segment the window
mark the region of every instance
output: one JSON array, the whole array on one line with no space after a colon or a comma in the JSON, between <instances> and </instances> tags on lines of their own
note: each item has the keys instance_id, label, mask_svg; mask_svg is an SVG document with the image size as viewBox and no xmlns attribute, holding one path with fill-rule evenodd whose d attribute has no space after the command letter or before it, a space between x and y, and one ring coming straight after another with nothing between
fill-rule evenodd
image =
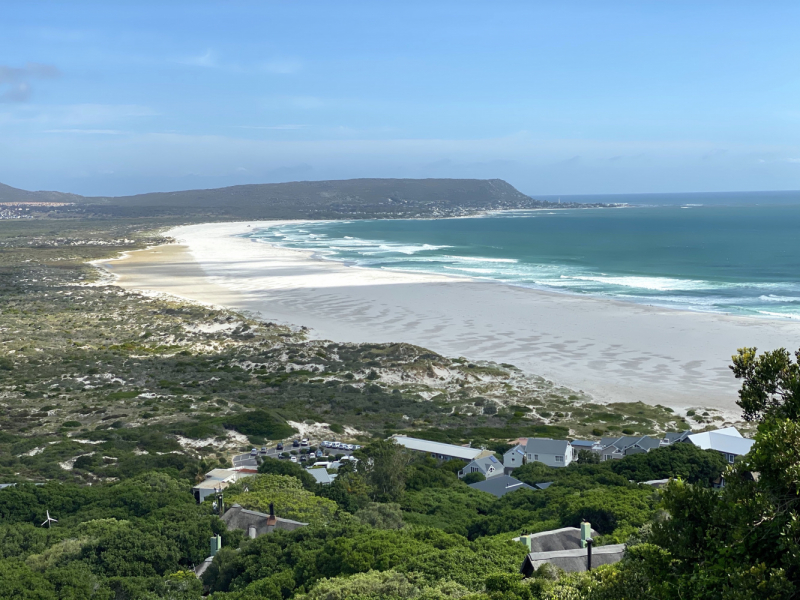
<instances>
[{"instance_id":1,"label":"window","mask_svg":"<svg viewBox=\"0 0 800 600\"><path fill-rule=\"evenodd\" d=\"M611 460L612 456L610 455L604 455L604 460Z\"/></svg>"},{"instance_id":2,"label":"window","mask_svg":"<svg viewBox=\"0 0 800 600\"><path fill-rule=\"evenodd\" d=\"M564 462L564 457L562 456L555 456L555 461L558 462Z\"/></svg>"},{"instance_id":3,"label":"window","mask_svg":"<svg viewBox=\"0 0 800 600\"><path fill-rule=\"evenodd\" d=\"M480 470L476 467L471 467L471 472L474 473L479 471Z\"/></svg>"},{"instance_id":4,"label":"window","mask_svg":"<svg viewBox=\"0 0 800 600\"><path fill-rule=\"evenodd\" d=\"M725 454L725 456L728 462L732 464L735 460L735 455L733 454Z\"/></svg>"},{"instance_id":5,"label":"window","mask_svg":"<svg viewBox=\"0 0 800 600\"><path fill-rule=\"evenodd\" d=\"M534 454L534 459L532 460L537 461L539 460L538 454L536 454L535 456Z\"/></svg>"}]
</instances>

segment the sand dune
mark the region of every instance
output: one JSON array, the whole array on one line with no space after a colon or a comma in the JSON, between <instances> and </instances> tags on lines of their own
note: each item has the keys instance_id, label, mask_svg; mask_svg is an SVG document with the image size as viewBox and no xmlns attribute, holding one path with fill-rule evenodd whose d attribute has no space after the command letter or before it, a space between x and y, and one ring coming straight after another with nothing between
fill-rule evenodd
<instances>
[{"instance_id":1,"label":"sand dune","mask_svg":"<svg viewBox=\"0 0 800 600\"><path fill-rule=\"evenodd\" d=\"M313 258L310 253L274 247L235 236L270 223L193 224L169 232L180 243L134 252L121 259L103 263L123 287L159 291L194 300L255 312L268 320L311 327L312 337L353 342L412 342L446 355L509 363L575 389L585 390L601 401L641 401L680 408L706 406L738 413L735 403L738 386L728 368L731 354L744 345L767 349L800 347L800 323L678 311L620 302L560 294L460 278L355 268Z\"/></svg>"}]
</instances>

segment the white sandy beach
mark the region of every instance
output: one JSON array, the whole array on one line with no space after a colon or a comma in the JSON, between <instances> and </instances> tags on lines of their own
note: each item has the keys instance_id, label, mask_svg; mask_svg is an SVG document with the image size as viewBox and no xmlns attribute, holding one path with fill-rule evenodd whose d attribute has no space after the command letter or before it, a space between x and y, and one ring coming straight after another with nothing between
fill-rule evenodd
<instances>
[{"instance_id":1,"label":"white sandy beach","mask_svg":"<svg viewBox=\"0 0 800 600\"><path fill-rule=\"evenodd\" d=\"M590 393L599 401L640 401L679 408L714 407L735 414L738 383L729 371L730 357L742 345L764 349L800 347L800 323L796 322L678 311L609 300L580 297L458 278L348 267L338 263L313 259L310 253L277 248L235 236L270 224L267 222L191 225L168 232L179 243L131 253L122 259L107 261L103 265L118 276L118 284L125 288L163 292L189 299L258 313L266 320L310 327L312 337L347 342L411 342L446 355L509 363L564 385Z\"/></svg>"}]
</instances>

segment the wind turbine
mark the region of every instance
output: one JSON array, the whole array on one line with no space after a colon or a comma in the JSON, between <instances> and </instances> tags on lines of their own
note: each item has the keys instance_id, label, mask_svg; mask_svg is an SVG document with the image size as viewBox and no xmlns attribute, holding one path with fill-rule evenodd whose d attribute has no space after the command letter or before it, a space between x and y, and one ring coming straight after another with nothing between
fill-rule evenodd
<instances>
[{"instance_id":1,"label":"wind turbine","mask_svg":"<svg viewBox=\"0 0 800 600\"><path fill-rule=\"evenodd\" d=\"M46 518L45 522L43 522L41 526L44 527L46 524L49 529L51 527L51 523L57 523L58 521L57 519L53 518L49 515L49 510L47 510L46 513L47 518Z\"/></svg>"}]
</instances>

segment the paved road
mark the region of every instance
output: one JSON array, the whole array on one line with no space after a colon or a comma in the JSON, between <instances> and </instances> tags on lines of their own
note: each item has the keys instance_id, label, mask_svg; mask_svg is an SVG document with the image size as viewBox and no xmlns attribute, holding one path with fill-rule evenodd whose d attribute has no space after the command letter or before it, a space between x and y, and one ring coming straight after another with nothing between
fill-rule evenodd
<instances>
[{"instance_id":1,"label":"paved road","mask_svg":"<svg viewBox=\"0 0 800 600\"><path fill-rule=\"evenodd\" d=\"M234 456L233 461L233 469L242 468L250 468L254 469L258 467L258 463L255 457L253 457L249 454L245 454Z\"/></svg>"}]
</instances>

